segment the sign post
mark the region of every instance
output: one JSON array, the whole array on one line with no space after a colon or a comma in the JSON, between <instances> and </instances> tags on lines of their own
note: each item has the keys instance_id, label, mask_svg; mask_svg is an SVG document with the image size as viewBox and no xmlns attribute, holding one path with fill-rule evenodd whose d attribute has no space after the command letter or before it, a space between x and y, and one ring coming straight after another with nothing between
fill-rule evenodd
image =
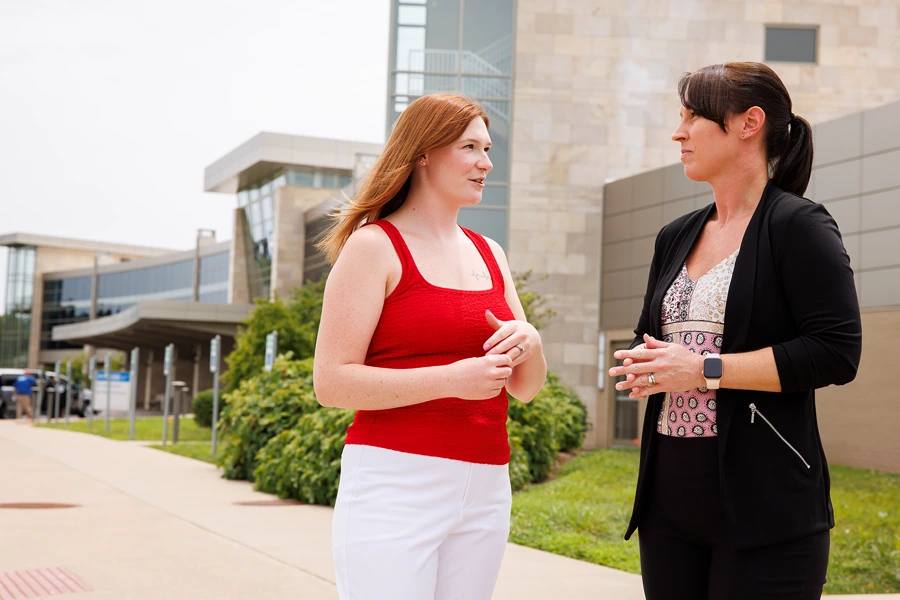
<instances>
[{"instance_id":1,"label":"sign post","mask_svg":"<svg viewBox=\"0 0 900 600\"><path fill-rule=\"evenodd\" d=\"M88 411L88 424L89 432L92 428L93 415L97 397L96 392L96 356L91 356L89 363L89 377L91 384L91 402Z\"/></svg>"},{"instance_id":2,"label":"sign post","mask_svg":"<svg viewBox=\"0 0 900 600\"><path fill-rule=\"evenodd\" d=\"M213 374L213 395L212 418L211 424L212 428L212 455L215 456L217 451L217 426L218 414L219 392L219 378L220 364L221 336L217 335L211 342L210 353L210 370Z\"/></svg>"},{"instance_id":3,"label":"sign post","mask_svg":"<svg viewBox=\"0 0 900 600\"><path fill-rule=\"evenodd\" d=\"M72 393L72 361L70 358L66 364L66 375L67 379L66 388L65 417L65 424L68 425L69 421Z\"/></svg>"},{"instance_id":4,"label":"sign post","mask_svg":"<svg viewBox=\"0 0 900 600\"><path fill-rule=\"evenodd\" d=\"M53 394L54 392L53 401L52 419L59 419L60 400L59 393L61 374L61 361L56 361L55 364Z\"/></svg>"},{"instance_id":5,"label":"sign post","mask_svg":"<svg viewBox=\"0 0 900 600\"><path fill-rule=\"evenodd\" d=\"M264 368L265 372L271 372L274 364L274 360L277 353L277 342L278 334L277 330L273 330L266 338L265 363Z\"/></svg>"},{"instance_id":6,"label":"sign post","mask_svg":"<svg viewBox=\"0 0 900 600\"><path fill-rule=\"evenodd\" d=\"M137 390L139 369L139 347L135 347L131 352L130 363L131 361L130 379L131 391L130 395L129 416L130 423L129 426L129 440L134 440L136 411Z\"/></svg>"},{"instance_id":7,"label":"sign post","mask_svg":"<svg viewBox=\"0 0 900 600\"><path fill-rule=\"evenodd\" d=\"M107 384L106 389L106 399L105 430L108 434L110 430L111 388L111 379L110 375L111 357L110 353L106 353L104 364L105 375Z\"/></svg>"},{"instance_id":8,"label":"sign post","mask_svg":"<svg viewBox=\"0 0 900 600\"><path fill-rule=\"evenodd\" d=\"M174 354L175 351L174 344L171 343L165 347L164 364L164 374L166 378L166 384L164 406L164 416L162 440L162 445L166 444L168 436L168 423L169 409L171 397L172 373L172 365L175 359Z\"/></svg>"}]
</instances>

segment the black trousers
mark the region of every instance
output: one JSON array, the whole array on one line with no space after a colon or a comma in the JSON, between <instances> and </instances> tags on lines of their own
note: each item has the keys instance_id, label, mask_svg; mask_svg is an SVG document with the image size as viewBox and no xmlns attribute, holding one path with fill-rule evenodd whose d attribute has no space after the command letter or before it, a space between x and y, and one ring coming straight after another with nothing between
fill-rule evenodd
<instances>
[{"instance_id":1,"label":"black trousers","mask_svg":"<svg viewBox=\"0 0 900 600\"><path fill-rule=\"evenodd\" d=\"M643 584L646 600L820 600L825 579L831 535L827 531L792 541L749 551L734 549L728 534L720 493L716 438L680 439L657 434L657 450L650 494L652 499L638 529Z\"/></svg>"}]
</instances>

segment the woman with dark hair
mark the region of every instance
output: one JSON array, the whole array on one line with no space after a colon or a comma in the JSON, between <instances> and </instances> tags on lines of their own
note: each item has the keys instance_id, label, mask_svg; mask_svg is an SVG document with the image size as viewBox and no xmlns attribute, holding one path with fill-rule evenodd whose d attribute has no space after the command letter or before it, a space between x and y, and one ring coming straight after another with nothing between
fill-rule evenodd
<instances>
[{"instance_id":1,"label":"woman with dark hair","mask_svg":"<svg viewBox=\"0 0 900 600\"><path fill-rule=\"evenodd\" d=\"M710 182L716 202L665 225L657 237L644 304L631 349L615 353L624 363L609 370L612 376L626 376L616 389L631 389L630 398L648 397L642 436L641 461L633 513L625 538L639 529L642 574L647 600L820 599L825 579L833 517L828 469L817 426L814 389L853 381L861 354L861 325L852 269L837 226L824 207L801 197L809 181L813 157L811 130L806 120L793 114L790 96L776 73L760 63L727 63L684 74L679 84L681 121L671 138L680 144L685 174L690 180Z\"/></svg>"},{"instance_id":2,"label":"woman with dark hair","mask_svg":"<svg viewBox=\"0 0 900 600\"><path fill-rule=\"evenodd\" d=\"M492 594L508 538L511 498L508 469L507 392L527 403L540 391L547 371L540 336L527 321L500 245L456 224L460 208L480 203L486 177L491 169L489 119L480 105L459 95L433 94L414 100L399 117L380 157L370 171L355 198L337 214L335 224L320 245L334 265L327 283L315 355L314 380L316 394L321 404L359 410L346 438L333 523L333 547L339 597L358 600L488 600Z\"/></svg>"}]
</instances>

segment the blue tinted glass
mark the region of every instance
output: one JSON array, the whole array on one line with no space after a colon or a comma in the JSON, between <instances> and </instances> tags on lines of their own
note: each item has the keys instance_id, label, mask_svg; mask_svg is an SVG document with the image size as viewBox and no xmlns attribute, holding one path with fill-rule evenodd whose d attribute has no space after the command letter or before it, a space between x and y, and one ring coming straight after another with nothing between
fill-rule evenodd
<instances>
[{"instance_id":1,"label":"blue tinted glass","mask_svg":"<svg viewBox=\"0 0 900 600\"><path fill-rule=\"evenodd\" d=\"M512 73L512 44L514 5L514 0L492 0L488 2L466 2L464 10L462 48L463 52L462 71L472 73Z\"/></svg>"},{"instance_id":2,"label":"blue tinted glass","mask_svg":"<svg viewBox=\"0 0 900 600\"><path fill-rule=\"evenodd\" d=\"M204 285L223 282L227 282L228 278L228 273L230 253L227 252L201 258L200 265L200 285Z\"/></svg>"},{"instance_id":3,"label":"blue tinted glass","mask_svg":"<svg viewBox=\"0 0 900 600\"><path fill-rule=\"evenodd\" d=\"M480 234L492 239L505 249L507 241L507 210L502 210L472 207L467 207L460 210L458 220L459 224Z\"/></svg>"},{"instance_id":4,"label":"blue tinted glass","mask_svg":"<svg viewBox=\"0 0 900 600\"><path fill-rule=\"evenodd\" d=\"M505 185L501 186L500 185L494 186L488 185L483 189L482 196L482 200L479 205L482 206L498 206L507 207L507 193L508 189Z\"/></svg>"},{"instance_id":5,"label":"blue tinted glass","mask_svg":"<svg viewBox=\"0 0 900 600\"><path fill-rule=\"evenodd\" d=\"M291 170L293 171L288 171L287 176L288 185L300 187L313 187L313 172L307 171Z\"/></svg>"}]
</instances>

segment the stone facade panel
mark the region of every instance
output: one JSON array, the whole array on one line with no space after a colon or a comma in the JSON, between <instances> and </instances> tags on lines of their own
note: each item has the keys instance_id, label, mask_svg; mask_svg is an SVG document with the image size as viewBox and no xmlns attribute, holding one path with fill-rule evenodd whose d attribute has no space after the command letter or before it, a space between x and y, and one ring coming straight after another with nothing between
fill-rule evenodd
<instances>
[{"instance_id":1,"label":"stone facade panel","mask_svg":"<svg viewBox=\"0 0 900 600\"><path fill-rule=\"evenodd\" d=\"M675 87L682 73L710 64L730 60L764 60L765 24L785 24L819 26L819 65L772 64L791 91L795 111L814 124L900 99L900 30L895 7L876 0L698 0L684 5L662 0L634 4L584 0L520 0L517 4L517 58L515 79L509 231L512 264L561 277L545 292L555 309L584 321L586 331L598 330L602 269L624 269L631 277L628 298L602 300L604 323L609 314L621 327L634 327L647 279L632 274L648 265L659 225L713 200L708 188L686 181L681 171L650 181L605 183L678 162L677 147L670 139L677 122L678 100ZM548 356L550 368L559 371L589 405L599 406L604 402L584 370L569 368L564 351ZM562 213L602 209L605 218L617 217L618 226L562 217ZM552 328L543 333L546 345L571 343L574 339ZM551 237L535 238L536 234L566 234L564 250ZM829 172L815 180L809 194L822 189ZM852 191L833 200L860 196ZM841 191L830 185L826 194ZM666 193L666 201L653 200Z\"/></svg>"}]
</instances>

